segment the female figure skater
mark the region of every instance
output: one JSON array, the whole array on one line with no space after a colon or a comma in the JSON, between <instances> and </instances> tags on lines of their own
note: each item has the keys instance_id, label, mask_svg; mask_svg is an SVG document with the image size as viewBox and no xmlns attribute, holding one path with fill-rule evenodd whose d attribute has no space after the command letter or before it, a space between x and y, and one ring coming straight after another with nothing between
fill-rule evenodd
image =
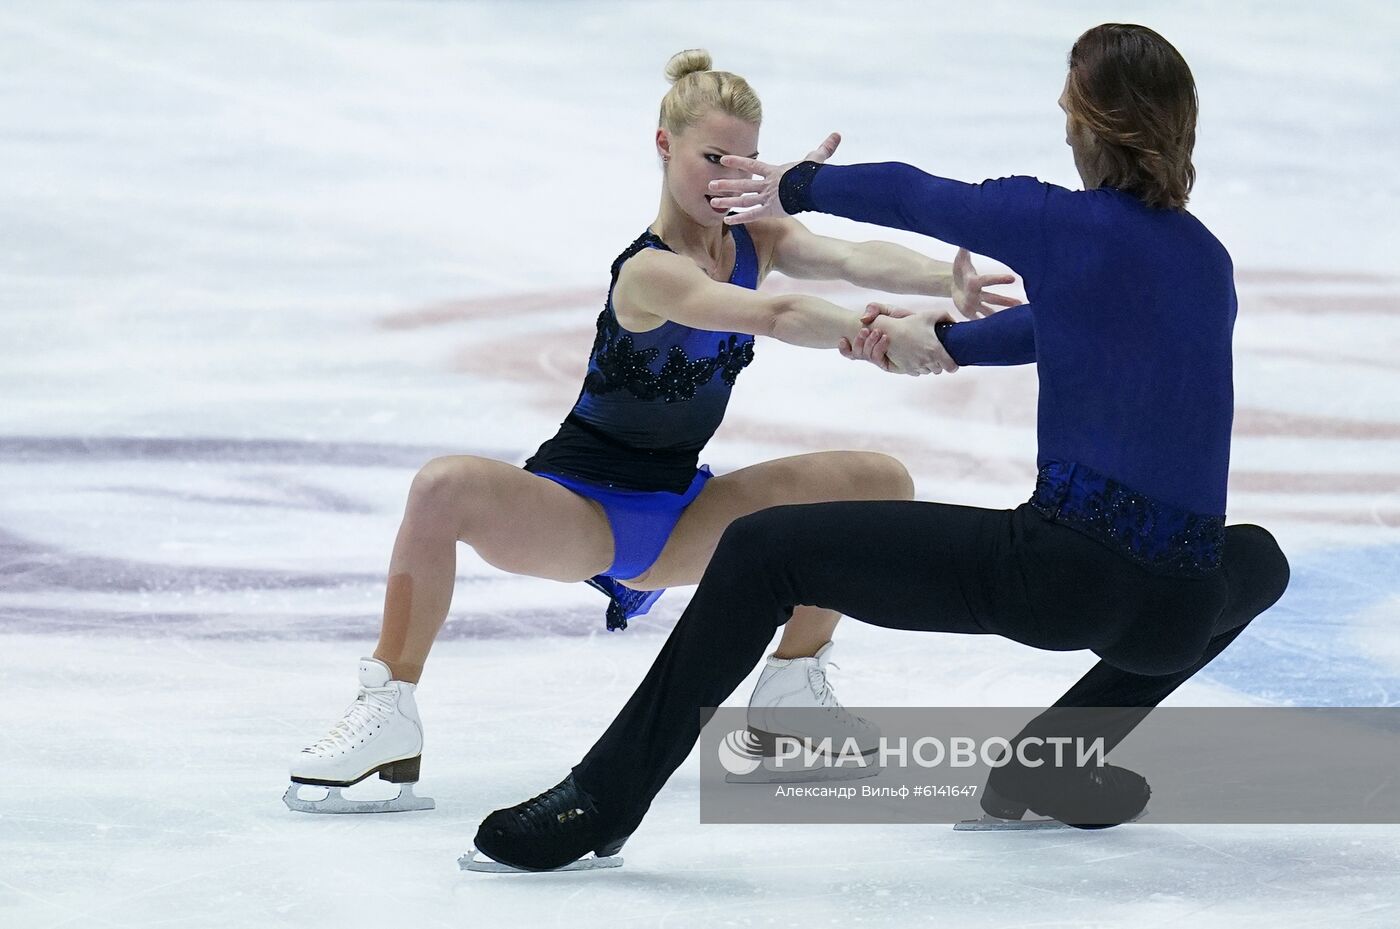
<instances>
[{"instance_id":1,"label":"female figure skater","mask_svg":"<svg viewBox=\"0 0 1400 929\"><path fill-rule=\"evenodd\" d=\"M960 364L1039 363L1039 475L1032 499L1011 511L896 501L781 506L737 520L727 528L693 599L643 682L614 722L564 782L534 799L486 817L475 838L478 850L514 868L553 870L592 852L604 857L619 849L699 735L699 708L718 706L756 662L773 631L805 603L891 628L1004 636L1044 650L1090 649L1101 659L1055 706L1132 708L1099 733L1110 751L1148 711L1210 661L1283 593L1288 565L1270 533L1254 525L1224 526L1232 408L1231 340L1236 304L1229 254L1184 207L1195 175L1190 161L1198 106L1191 71L1174 47L1145 27L1111 24L1090 29L1073 45L1063 97L1069 143L1085 189L1076 192L1021 176L971 185L928 175L901 163L830 167L813 162L775 167L742 157L723 161L761 177L711 185L718 192L742 192L718 205L754 207L733 223L811 209L920 232L1000 259L1024 277L1030 303L984 319L942 326L928 313L880 318L854 349L913 373L936 370L944 349ZM1142 810L1149 792L1144 778L1117 766L1032 769L1018 764L995 768L981 802L987 814L1015 820L1028 808L1070 824L1104 826L1126 821Z\"/></svg>"},{"instance_id":2,"label":"female figure skater","mask_svg":"<svg viewBox=\"0 0 1400 929\"><path fill-rule=\"evenodd\" d=\"M658 216L612 265L612 281L579 399L558 432L521 467L468 455L430 461L414 479L390 564L381 635L373 657L360 661L360 695L328 735L297 754L285 800L294 809L316 812L386 811L425 808L433 802L411 794L419 772L423 732L412 695L454 593L456 543L465 541L487 562L505 571L563 581L587 580L610 595L608 628L622 628L670 586L697 583L723 530L735 518L776 504L844 500L910 499L913 484L901 463L883 454L837 451L779 459L716 477L697 463L700 451L720 425L734 381L751 360L756 333L804 346L831 349L858 336L861 316L815 297L754 293L771 269L808 279L839 279L888 292L950 296L969 319L1018 301L982 292L983 285L1012 282L1013 276L977 276L963 252L951 266L887 242L852 243L816 236L788 217L730 228L707 185L713 180L749 176L719 162L727 154L756 154L761 115L759 99L743 77L711 70L709 53L693 49L672 57L666 72L673 85L662 101L656 145L664 170ZM788 706L827 707L828 733L873 746L879 730L841 709L824 678L836 612L799 606L750 701L756 728L784 733ZM343 799L338 791L375 773L404 786L395 801L371 802ZM325 800L307 802L297 795L302 783L331 787ZM840 142L834 133L811 157L825 161Z\"/></svg>"}]
</instances>

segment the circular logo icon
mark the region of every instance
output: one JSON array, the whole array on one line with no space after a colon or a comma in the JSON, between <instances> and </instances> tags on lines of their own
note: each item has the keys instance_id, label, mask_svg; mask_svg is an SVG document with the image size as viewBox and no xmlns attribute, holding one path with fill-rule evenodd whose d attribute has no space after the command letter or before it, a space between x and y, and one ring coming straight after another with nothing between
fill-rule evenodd
<instances>
[{"instance_id":1,"label":"circular logo icon","mask_svg":"<svg viewBox=\"0 0 1400 929\"><path fill-rule=\"evenodd\" d=\"M744 775L754 772L761 764L760 741L746 729L738 729L727 734L718 745L718 755L721 764L728 773L736 775Z\"/></svg>"}]
</instances>

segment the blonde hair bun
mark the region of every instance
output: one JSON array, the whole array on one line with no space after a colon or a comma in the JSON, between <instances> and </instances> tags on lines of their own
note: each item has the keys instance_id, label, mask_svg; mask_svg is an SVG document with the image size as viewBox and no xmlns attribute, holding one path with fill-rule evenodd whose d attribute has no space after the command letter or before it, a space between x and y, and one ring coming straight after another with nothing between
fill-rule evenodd
<instances>
[{"instance_id":1,"label":"blonde hair bun","mask_svg":"<svg viewBox=\"0 0 1400 929\"><path fill-rule=\"evenodd\" d=\"M744 78L729 72L712 70L712 59L709 52L703 49L689 49L671 56L664 71L671 84L661 102L658 125L669 132L678 134L695 125L710 112L718 111L757 125L762 121L762 109L757 94ZM683 79L691 75L696 75L694 80Z\"/></svg>"},{"instance_id":2,"label":"blonde hair bun","mask_svg":"<svg viewBox=\"0 0 1400 929\"><path fill-rule=\"evenodd\" d=\"M667 80L672 84L676 83L688 74L710 70L712 66L712 58L709 52L703 49L687 49L672 56L667 63L665 73Z\"/></svg>"}]
</instances>

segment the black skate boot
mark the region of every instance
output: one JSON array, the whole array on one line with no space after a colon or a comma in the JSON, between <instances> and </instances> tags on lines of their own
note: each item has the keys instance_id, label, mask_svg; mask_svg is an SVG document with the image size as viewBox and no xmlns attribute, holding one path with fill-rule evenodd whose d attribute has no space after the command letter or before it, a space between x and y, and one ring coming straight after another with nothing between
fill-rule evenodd
<instances>
[{"instance_id":1,"label":"black skate boot","mask_svg":"<svg viewBox=\"0 0 1400 929\"><path fill-rule=\"evenodd\" d=\"M620 866L622 860L616 857L632 830L621 831L617 820L601 813L590 795L577 786L571 773L557 786L529 800L507 809L493 811L480 825L475 838L475 849L511 870L540 871ZM469 863L462 866L469 870L489 870ZM597 857L590 859L583 858L591 851Z\"/></svg>"},{"instance_id":2,"label":"black skate boot","mask_svg":"<svg viewBox=\"0 0 1400 929\"><path fill-rule=\"evenodd\" d=\"M1152 791L1144 777L1128 769L1110 764L1060 768L1047 765L1033 769L1013 763L992 770L980 801L984 812L994 820L1018 822L1028 809L1061 823L1081 829L1101 829L1132 821L1143 813Z\"/></svg>"}]
</instances>

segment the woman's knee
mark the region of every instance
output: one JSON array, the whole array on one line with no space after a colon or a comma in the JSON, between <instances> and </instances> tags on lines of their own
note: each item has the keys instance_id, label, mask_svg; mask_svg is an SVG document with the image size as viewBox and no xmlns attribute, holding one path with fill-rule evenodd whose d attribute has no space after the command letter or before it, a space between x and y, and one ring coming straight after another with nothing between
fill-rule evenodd
<instances>
[{"instance_id":1,"label":"woman's knee","mask_svg":"<svg viewBox=\"0 0 1400 929\"><path fill-rule=\"evenodd\" d=\"M861 452L865 459L865 467L872 485L882 491L882 499L914 499L914 478L909 476L909 471L902 461L880 452Z\"/></svg>"},{"instance_id":2,"label":"woman's knee","mask_svg":"<svg viewBox=\"0 0 1400 929\"><path fill-rule=\"evenodd\" d=\"M410 488L406 519L416 524L439 526L451 530L455 536L462 529L468 503L479 480L474 462L467 456L445 456L430 460L416 473Z\"/></svg>"},{"instance_id":3,"label":"woman's knee","mask_svg":"<svg viewBox=\"0 0 1400 929\"><path fill-rule=\"evenodd\" d=\"M851 476L865 496L875 499L892 499L905 500L912 499L914 494L914 484L909 472L902 462L892 456L877 452L853 452Z\"/></svg>"}]
</instances>

